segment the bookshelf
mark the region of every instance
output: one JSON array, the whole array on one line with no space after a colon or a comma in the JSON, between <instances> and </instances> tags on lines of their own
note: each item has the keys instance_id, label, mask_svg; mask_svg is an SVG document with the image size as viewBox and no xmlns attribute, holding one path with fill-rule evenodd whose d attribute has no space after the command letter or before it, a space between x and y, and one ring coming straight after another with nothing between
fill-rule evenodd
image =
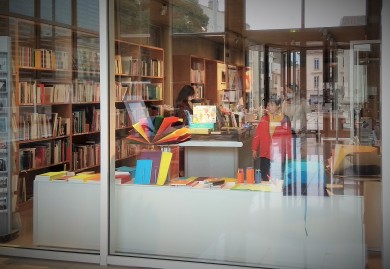
<instances>
[{"instance_id":1,"label":"bookshelf","mask_svg":"<svg viewBox=\"0 0 390 269\"><path fill-rule=\"evenodd\" d=\"M244 90L243 87L243 68L239 66L233 65L227 65L226 84L226 88L223 89L223 92L221 100L222 106L227 109L231 109L231 106L237 107L238 103L239 105L240 98L244 98L243 95Z\"/></svg>"},{"instance_id":2,"label":"bookshelf","mask_svg":"<svg viewBox=\"0 0 390 269\"><path fill-rule=\"evenodd\" d=\"M207 93L206 90L206 59L192 55L173 55L173 98L176 99L181 89L184 85L191 85L195 90L195 98L200 99L206 98Z\"/></svg>"},{"instance_id":3,"label":"bookshelf","mask_svg":"<svg viewBox=\"0 0 390 269\"><path fill-rule=\"evenodd\" d=\"M243 88L242 86L243 68L235 65L228 65L221 61L199 57L192 55L173 55L173 95L175 99L183 86L188 84L193 86L195 90L197 98L208 100L210 104L216 104L228 107L231 103L236 105L242 95Z\"/></svg>"},{"instance_id":4,"label":"bookshelf","mask_svg":"<svg viewBox=\"0 0 390 269\"><path fill-rule=\"evenodd\" d=\"M163 115L164 77L164 50L161 48L137 44L125 41L117 40L115 50L115 78L116 82L114 94L115 98L116 118L115 116L116 134L115 148L116 162L117 166L135 164L135 156L138 148L126 138L130 131L134 122L147 113L152 116ZM128 112L130 109L132 112L131 117Z\"/></svg>"},{"instance_id":5,"label":"bookshelf","mask_svg":"<svg viewBox=\"0 0 390 269\"><path fill-rule=\"evenodd\" d=\"M12 64L13 68L11 98L7 101L11 106L9 121L11 128L9 141L13 141L11 153L13 163L8 167L12 167L11 175L16 178L20 187L19 203L25 202L32 195L33 181L36 175L49 171L67 170L77 172L88 170L98 172L100 168L100 67L99 37L97 34L75 28L52 25L13 18L10 22L10 34L12 38ZM116 156L117 166L132 164L137 148L126 139L133 123L127 111L126 104L145 104L146 109L155 114L161 114L163 98L164 72L163 68L164 58L164 50L160 48L126 42L117 40L116 44L115 71L116 85L112 92L115 97L116 114L115 118L116 132Z\"/></svg>"}]
</instances>

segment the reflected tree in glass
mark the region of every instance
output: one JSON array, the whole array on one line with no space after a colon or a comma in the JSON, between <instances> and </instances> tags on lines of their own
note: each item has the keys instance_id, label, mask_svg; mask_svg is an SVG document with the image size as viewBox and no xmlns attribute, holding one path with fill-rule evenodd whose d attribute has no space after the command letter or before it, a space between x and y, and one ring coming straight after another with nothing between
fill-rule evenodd
<instances>
[{"instance_id":1,"label":"reflected tree in glass","mask_svg":"<svg viewBox=\"0 0 390 269\"><path fill-rule=\"evenodd\" d=\"M209 21L209 16L205 15L197 0L178 0L173 2L173 16L172 29L173 33L189 33L204 32L207 30L207 26Z\"/></svg>"}]
</instances>

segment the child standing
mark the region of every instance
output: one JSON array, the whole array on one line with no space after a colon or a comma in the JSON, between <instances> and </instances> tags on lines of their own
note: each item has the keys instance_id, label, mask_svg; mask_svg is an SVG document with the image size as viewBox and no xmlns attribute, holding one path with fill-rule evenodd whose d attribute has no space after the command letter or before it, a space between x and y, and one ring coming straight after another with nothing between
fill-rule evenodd
<instances>
[{"instance_id":1,"label":"child standing","mask_svg":"<svg viewBox=\"0 0 390 269\"><path fill-rule=\"evenodd\" d=\"M252 143L252 156L255 160L259 157L262 180L268 181L270 176L271 161L277 156L281 156L281 167L282 177L284 174L284 169L286 158L291 159L291 124L289 119L281 110L281 99L278 97L273 97L267 102L266 113L262 117L256 130Z\"/></svg>"}]
</instances>

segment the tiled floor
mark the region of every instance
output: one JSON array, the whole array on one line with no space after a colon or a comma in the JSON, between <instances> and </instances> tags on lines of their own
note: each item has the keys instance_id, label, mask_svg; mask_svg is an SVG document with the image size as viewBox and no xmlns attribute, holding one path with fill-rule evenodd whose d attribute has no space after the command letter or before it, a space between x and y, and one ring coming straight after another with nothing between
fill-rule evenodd
<instances>
[{"instance_id":1,"label":"tiled floor","mask_svg":"<svg viewBox=\"0 0 390 269\"><path fill-rule=\"evenodd\" d=\"M137 267L131 267L115 266L111 265L107 266L102 266L95 264L91 264L61 261L43 260L38 259L22 258L8 257L0 256L0 268L3 269L99 269L103 268L122 269L141 269ZM381 256L380 252L368 252L368 261L365 269L382 269ZM143 268L144 269L148 268Z\"/></svg>"}]
</instances>

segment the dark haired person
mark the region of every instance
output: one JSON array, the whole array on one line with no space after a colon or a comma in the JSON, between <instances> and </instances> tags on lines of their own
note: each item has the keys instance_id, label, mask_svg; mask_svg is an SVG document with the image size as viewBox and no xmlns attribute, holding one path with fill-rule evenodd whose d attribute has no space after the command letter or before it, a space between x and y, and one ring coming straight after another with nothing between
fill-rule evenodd
<instances>
[{"instance_id":1,"label":"dark haired person","mask_svg":"<svg viewBox=\"0 0 390 269\"><path fill-rule=\"evenodd\" d=\"M280 158L280 162L274 162L281 164L281 179L283 179L284 173L284 169L286 158L291 159L291 124L289 119L281 110L281 99L278 97L273 97L267 102L266 113L261 118L256 130L252 143L252 156L256 161L259 157L261 174L262 180L268 181L272 176L270 172L271 168L271 161L275 160L275 158Z\"/></svg>"},{"instance_id":2,"label":"dark haired person","mask_svg":"<svg viewBox=\"0 0 390 269\"><path fill-rule=\"evenodd\" d=\"M175 115L183 120L184 125L188 125L189 123L185 110L186 110L191 114L193 114L193 111L191 101L194 97L195 93L195 91L193 87L189 85L184 85L186 86L183 86L178 95L175 102L175 111L176 111Z\"/></svg>"}]
</instances>

